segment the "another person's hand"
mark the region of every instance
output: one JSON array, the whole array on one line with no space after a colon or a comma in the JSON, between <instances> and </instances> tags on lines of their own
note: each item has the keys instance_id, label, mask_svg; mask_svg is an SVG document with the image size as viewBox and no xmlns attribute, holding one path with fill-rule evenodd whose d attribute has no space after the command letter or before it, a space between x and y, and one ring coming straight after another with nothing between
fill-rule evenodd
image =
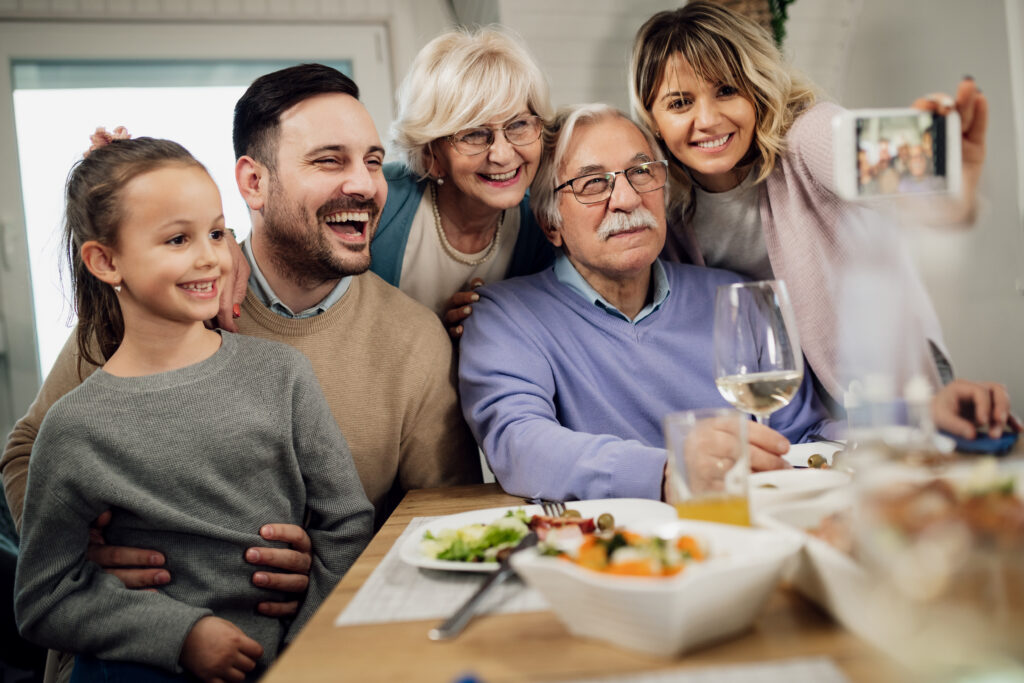
<instances>
[{"instance_id":1,"label":"another person's hand","mask_svg":"<svg viewBox=\"0 0 1024 683\"><path fill-rule=\"evenodd\" d=\"M451 337L456 340L460 338L464 330L461 323L472 313L472 304L479 300L479 295L472 291L484 284L483 279L475 278L468 283L467 289L456 292L446 304L442 320Z\"/></svg>"},{"instance_id":2,"label":"another person's hand","mask_svg":"<svg viewBox=\"0 0 1024 683\"><path fill-rule=\"evenodd\" d=\"M262 646L229 621L213 616L207 616L198 620L187 636L181 650L180 661L182 666L203 681L213 682L228 681L243 681L247 672L252 671L256 665L256 661L263 653Z\"/></svg>"},{"instance_id":3,"label":"another person's hand","mask_svg":"<svg viewBox=\"0 0 1024 683\"><path fill-rule=\"evenodd\" d=\"M260 535L267 540L283 541L289 544L291 548L252 547L246 551L245 558L249 563L281 569L288 573L258 571L253 574L252 580L254 585L261 587L284 592L302 594L307 590L309 581L308 576L312 560L311 547L311 539L302 527L290 524L266 524L260 530ZM293 615L297 613L300 601L298 600L283 602L264 601L258 604L257 608L261 614L274 617Z\"/></svg>"},{"instance_id":4,"label":"another person's hand","mask_svg":"<svg viewBox=\"0 0 1024 683\"><path fill-rule=\"evenodd\" d=\"M971 77L965 77L958 86L955 99L941 93L935 93L916 100L913 104L914 108L946 115L955 107L961 119L962 141L963 195L964 215L955 217L962 222L970 220L974 212L976 197L976 190L981 174L986 153L986 137L988 118L988 105L987 100Z\"/></svg>"},{"instance_id":5,"label":"another person's hand","mask_svg":"<svg viewBox=\"0 0 1024 683\"><path fill-rule=\"evenodd\" d=\"M221 290L219 299L220 307L217 318L217 323L220 328L230 332L237 333L239 329L233 319L240 317L241 313L240 305L244 300L248 286L248 281L251 270L240 246L232 237L225 237L232 256L231 270L225 280L226 286Z\"/></svg>"},{"instance_id":6,"label":"another person's hand","mask_svg":"<svg viewBox=\"0 0 1024 683\"><path fill-rule=\"evenodd\" d=\"M991 382L975 382L959 379L943 387L933 398L931 407L933 420L938 428L955 435L968 439L977 438L979 429L988 431L988 435L993 438L999 437L1009 425L1019 432L1023 426L1010 412L1010 397L1004 385Z\"/></svg>"},{"instance_id":7,"label":"another person's hand","mask_svg":"<svg viewBox=\"0 0 1024 683\"><path fill-rule=\"evenodd\" d=\"M731 469L735 461L737 435L733 428L734 422L711 420L694 429L687 438L686 451L695 455L686 459L691 490L713 490L721 485L724 473ZM747 426L752 471L765 471L792 467L781 456L789 451L789 441L777 431L753 421L748 421Z\"/></svg>"},{"instance_id":8,"label":"another person's hand","mask_svg":"<svg viewBox=\"0 0 1024 683\"><path fill-rule=\"evenodd\" d=\"M129 588L151 588L170 583L170 573L162 567L165 561L163 554L152 550L128 547L108 545L103 536L103 529L111 522L112 514L109 510L102 513L94 522L90 530L90 536L87 552L87 559L102 567L106 572L118 577Z\"/></svg>"},{"instance_id":9,"label":"another person's hand","mask_svg":"<svg viewBox=\"0 0 1024 683\"><path fill-rule=\"evenodd\" d=\"M790 442L779 432L755 421L751 421L748 426L748 438L751 454L751 468L753 472L792 468L792 465L782 458L790 450Z\"/></svg>"}]
</instances>

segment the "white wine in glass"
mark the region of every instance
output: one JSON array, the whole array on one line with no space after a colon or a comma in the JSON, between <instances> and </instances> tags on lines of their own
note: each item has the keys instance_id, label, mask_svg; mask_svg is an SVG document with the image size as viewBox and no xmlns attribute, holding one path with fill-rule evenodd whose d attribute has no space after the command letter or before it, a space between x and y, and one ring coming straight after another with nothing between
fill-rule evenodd
<instances>
[{"instance_id":1,"label":"white wine in glass","mask_svg":"<svg viewBox=\"0 0 1024 683\"><path fill-rule=\"evenodd\" d=\"M793 371L772 371L763 373L739 374L716 378L716 384L720 392L726 400L741 411L757 415L768 415L788 404L794 396L802 380L802 373Z\"/></svg>"},{"instance_id":2,"label":"white wine in glass","mask_svg":"<svg viewBox=\"0 0 1024 683\"><path fill-rule=\"evenodd\" d=\"M720 287L716 295L713 345L715 354L716 384L723 397L737 409L754 415L764 425L772 413L788 404L798 391L803 378L803 360L791 307L784 283L774 280L743 283Z\"/></svg>"}]
</instances>

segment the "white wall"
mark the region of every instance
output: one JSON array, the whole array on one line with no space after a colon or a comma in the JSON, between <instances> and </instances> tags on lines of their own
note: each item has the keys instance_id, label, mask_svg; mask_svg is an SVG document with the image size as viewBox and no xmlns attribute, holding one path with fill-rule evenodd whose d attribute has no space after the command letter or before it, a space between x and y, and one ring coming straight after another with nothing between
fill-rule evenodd
<instances>
[{"instance_id":1,"label":"white wall","mask_svg":"<svg viewBox=\"0 0 1024 683\"><path fill-rule=\"evenodd\" d=\"M678 0L635 0L628 2L613 0L562 0L554 5L548 0L498 0L501 22L517 31L528 44L549 79L553 100L556 105L598 101L628 109L628 62L634 36L641 25L655 12L678 8L682 3ZM845 54L862 0L801 0L790 6L785 49L820 86L831 92L840 92L847 70Z\"/></svg>"},{"instance_id":2,"label":"white wall","mask_svg":"<svg viewBox=\"0 0 1024 683\"><path fill-rule=\"evenodd\" d=\"M629 106L627 83L629 55L635 34L644 21L657 11L675 8L680 3L661 0L634 0L626 3L616 0L564 0L554 3L549 0L499 0L501 22L517 31L526 41L548 78L555 106L597 101L609 103L627 111Z\"/></svg>"},{"instance_id":3,"label":"white wall","mask_svg":"<svg viewBox=\"0 0 1024 683\"><path fill-rule=\"evenodd\" d=\"M1015 122L1016 152L1018 175L1018 188L1017 192L1020 227L1024 231L1024 3L1020 0L1005 0L1010 70L1013 101L1013 111L1017 113L1013 118ZM1017 285L1018 291L1024 291L1024 282L1018 280Z\"/></svg>"},{"instance_id":4,"label":"white wall","mask_svg":"<svg viewBox=\"0 0 1024 683\"><path fill-rule=\"evenodd\" d=\"M973 75L990 104L987 157L980 190L988 205L974 229L966 232L931 232L915 237L914 249L918 264L938 311L958 376L1003 381L1018 404L1024 401L1024 365L1018 360L1024 338L1024 301L1016 286L1022 275L1022 237L1018 209L1018 171L1005 8L1002 0L982 0L966 3L959 0L865 0L853 37L853 49L841 101L847 107L907 106L917 96L937 91L951 93L962 75ZM800 0L795 6L816 0Z\"/></svg>"}]
</instances>

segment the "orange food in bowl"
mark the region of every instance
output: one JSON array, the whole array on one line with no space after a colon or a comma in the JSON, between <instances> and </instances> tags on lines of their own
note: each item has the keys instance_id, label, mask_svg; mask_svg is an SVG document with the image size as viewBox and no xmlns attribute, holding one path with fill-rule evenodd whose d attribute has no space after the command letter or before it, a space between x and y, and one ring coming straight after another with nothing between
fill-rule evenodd
<instances>
[{"instance_id":1,"label":"orange food in bowl","mask_svg":"<svg viewBox=\"0 0 1024 683\"><path fill-rule=\"evenodd\" d=\"M682 572L686 565L706 559L706 555L700 542L692 536L681 536L675 539L667 539L639 534L620 529L585 534L576 551L551 550L561 558L586 569L616 576L653 577L674 576Z\"/></svg>"}]
</instances>

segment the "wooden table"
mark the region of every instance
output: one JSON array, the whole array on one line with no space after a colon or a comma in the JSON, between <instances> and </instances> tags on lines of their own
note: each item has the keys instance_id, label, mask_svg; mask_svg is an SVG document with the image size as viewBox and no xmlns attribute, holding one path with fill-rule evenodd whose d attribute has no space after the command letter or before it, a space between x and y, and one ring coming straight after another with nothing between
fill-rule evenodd
<instances>
[{"instance_id":1,"label":"wooden table","mask_svg":"<svg viewBox=\"0 0 1024 683\"><path fill-rule=\"evenodd\" d=\"M906 675L893 661L834 622L829 616L787 588L777 590L751 632L738 638L669 660L570 635L551 611L476 617L455 641L431 642L426 633L438 620L336 627L332 624L414 517L443 515L475 509L521 504L523 500L503 493L495 484L411 491L301 633L261 681L268 683L334 682L344 680L395 682L424 681L454 682L461 674L472 673L486 683L598 677L618 673L675 668L686 669L797 657L827 656L853 681L906 680Z\"/></svg>"}]
</instances>

